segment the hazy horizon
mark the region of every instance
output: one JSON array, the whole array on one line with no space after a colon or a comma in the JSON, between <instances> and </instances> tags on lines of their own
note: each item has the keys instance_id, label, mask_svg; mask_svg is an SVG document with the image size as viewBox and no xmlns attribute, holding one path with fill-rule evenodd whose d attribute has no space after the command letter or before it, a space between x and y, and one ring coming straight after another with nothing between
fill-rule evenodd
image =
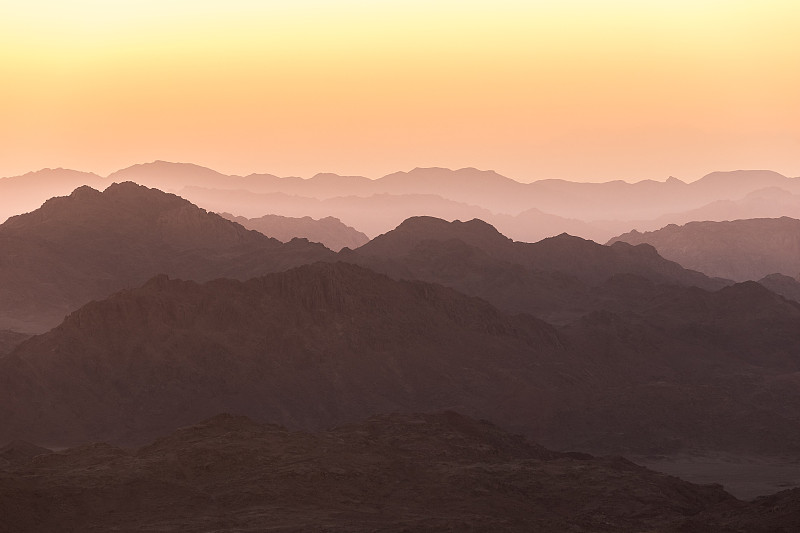
<instances>
[{"instance_id":1,"label":"hazy horizon","mask_svg":"<svg viewBox=\"0 0 800 533\"><path fill-rule=\"evenodd\" d=\"M800 175L796 155L800 140L798 107L800 50L795 29L800 21L800 5L780 0L755 3L705 2L638 3L626 1L501 2L328 2L178 1L62 2L36 0L8 3L0 27L5 53L0 69L5 81L0 138L5 148L0 176L13 176L42 168L73 168L104 174L147 160L188 161L228 174L269 173L307 177L321 172L374 177L413 167L482 168L525 182L553 178L580 181L695 179L715 170L768 168L789 176Z\"/></svg>"},{"instance_id":2,"label":"hazy horizon","mask_svg":"<svg viewBox=\"0 0 800 533\"><path fill-rule=\"evenodd\" d=\"M786 174L772 168L724 168L714 169L699 175L686 178L671 173L659 178L628 179L614 178L593 181L587 180L572 179L568 177L556 178L540 178L528 180L521 179L517 176L505 174L493 168L481 168L469 165L460 167L424 166L420 165L407 168L399 168L381 175L349 174L343 174L324 170L308 174L295 173L281 174L267 170L255 170L238 173L227 172L215 167L203 165L189 161L172 161L157 159L156 160L135 162L104 173L89 169L60 166L42 167L28 170L16 174L0 175L0 179L13 178L44 171L56 171L60 170L94 174L105 180L117 172L139 166L161 163L197 166L226 176L237 177L245 177L253 175L273 175L279 178L299 178L307 180L319 175L331 174L343 177L353 177L366 178L374 181L396 173L407 173L415 170L440 169L452 171L469 170L476 170L480 172L493 172L523 184L527 184L547 180L555 180L578 183L595 183L599 184L620 181L631 184L647 181L665 182L671 178L675 178L688 184L695 182L710 174L719 172L758 171L775 172L789 178L800 177L800 175Z\"/></svg>"}]
</instances>

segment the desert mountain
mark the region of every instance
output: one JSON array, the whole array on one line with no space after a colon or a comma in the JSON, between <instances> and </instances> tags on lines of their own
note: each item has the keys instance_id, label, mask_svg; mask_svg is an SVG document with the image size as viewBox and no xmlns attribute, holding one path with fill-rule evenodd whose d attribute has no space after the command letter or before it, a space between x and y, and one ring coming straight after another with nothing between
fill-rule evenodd
<instances>
[{"instance_id":1,"label":"desert mountain","mask_svg":"<svg viewBox=\"0 0 800 533\"><path fill-rule=\"evenodd\" d=\"M557 448L658 454L703 450L766 454L795 453L800 449L800 404L794 400L800 393L800 304L792 303L752 282L715 291L656 284L641 277L613 278L642 300L637 309L623 314L597 312L559 330L528 315L507 315L483 301L431 283L397 281L354 265L319 263L244 281L217 280L202 284L156 277L143 286L82 307L51 332L28 339L0 361L0 441L18 439L52 446L99 440L135 443L220 411L235 412L295 428L318 429L380 413L453 409L491 420Z\"/></svg>"},{"instance_id":2,"label":"desert mountain","mask_svg":"<svg viewBox=\"0 0 800 533\"><path fill-rule=\"evenodd\" d=\"M758 533L792 531L798 514L798 493L788 491L750 503L737 501L718 486L699 486L641 468L621 458L553 453L490 425L448 412L428 415L383 415L360 423L315 433L291 432L280 426L260 424L241 416L221 415L179 430L142 448L127 450L100 443L50 454L40 449L34 457L22 456L0 471L0 511L4 517L0 530L20 533L49 530L72 531L104 530L237 531L452 531L527 531L554 532L640 531L724 533L743 531Z\"/></svg>"},{"instance_id":3,"label":"desert mountain","mask_svg":"<svg viewBox=\"0 0 800 533\"><path fill-rule=\"evenodd\" d=\"M627 291L615 291L619 285L607 282L620 275L636 275L658 283L717 289L725 285L725 281L713 279L661 258L652 246L632 246L625 243L608 246L564 234L534 243L515 242L501 234L492 226L479 220L449 222L431 217L415 217L405 221L395 229L374 239L355 251L343 251L340 255L343 260L360 264L399 279L416 279L444 284L467 294L479 296L508 311L531 313L551 322L564 323L595 310L612 310L638 305L638 296ZM604 294L600 287L605 285L606 291L618 294Z\"/></svg>"},{"instance_id":4,"label":"desert mountain","mask_svg":"<svg viewBox=\"0 0 800 533\"><path fill-rule=\"evenodd\" d=\"M248 218L234 216L228 213L220 213L220 215L241 225L283 242L288 242L295 238L304 238L312 242L318 242L330 249L337 252L343 248L357 248L368 242L369 238L361 232L342 223L338 218L330 217L315 219L307 216L300 218L275 215L267 215L257 218Z\"/></svg>"},{"instance_id":5,"label":"desert mountain","mask_svg":"<svg viewBox=\"0 0 800 533\"><path fill-rule=\"evenodd\" d=\"M104 297L123 288L137 286L156 274L163 273L188 279L206 280L218 277L246 278L330 257L332 253L320 245L297 240L284 244L205 211L178 197L131 183L112 184L103 193L83 185L67 196L50 199L36 211L13 217L0 226L0 322L0 328L24 331L43 331L59 323L67 313L92 300Z\"/></svg>"},{"instance_id":6,"label":"desert mountain","mask_svg":"<svg viewBox=\"0 0 800 533\"><path fill-rule=\"evenodd\" d=\"M616 237L608 243L625 242L636 245L646 243L656 248L659 254L688 268L702 272L710 276L721 277L739 281L760 279L774 273L795 277L800 274L800 220L784 217L775 219L765 218L715 222L691 222L682 226L670 225L656 231L642 233L634 231Z\"/></svg>"}]
</instances>

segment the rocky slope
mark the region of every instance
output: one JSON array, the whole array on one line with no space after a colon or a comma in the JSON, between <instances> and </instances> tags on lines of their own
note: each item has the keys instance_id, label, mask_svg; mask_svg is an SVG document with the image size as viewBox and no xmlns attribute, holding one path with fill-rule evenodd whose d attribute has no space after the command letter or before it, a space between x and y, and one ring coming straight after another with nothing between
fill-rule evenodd
<instances>
[{"instance_id":1,"label":"rocky slope","mask_svg":"<svg viewBox=\"0 0 800 533\"><path fill-rule=\"evenodd\" d=\"M427 415L383 415L361 423L312 434L291 432L280 426L258 424L246 418L222 415L175 432L139 449L127 450L99 443L58 452L21 455L0 470L0 530L18 533L49 530L70 531L278 531L488 531L595 532L608 531L712 532L789 532L798 522L798 494L793 490L750 503L739 502L716 486L699 486L641 468L621 458L554 453L481 422L450 412Z\"/></svg>"}]
</instances>

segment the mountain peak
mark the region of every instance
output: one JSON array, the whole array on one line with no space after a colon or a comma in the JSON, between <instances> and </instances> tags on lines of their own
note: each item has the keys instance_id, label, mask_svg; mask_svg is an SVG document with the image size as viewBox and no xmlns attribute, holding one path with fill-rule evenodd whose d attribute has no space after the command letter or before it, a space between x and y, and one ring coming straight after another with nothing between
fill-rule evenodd
<instances>
[{"instance_id":1,"label":"mountain peak","mask_svg":"<svg viewBox=\"0 0 800 533\"><path fill-rule=\"evenodd\" d=\"M83 185L76 188L69 196L70 198L78 200L93 199L102 196L101 192L87 185Z\"/></svg>"},{"instance_id":2,"label":"mountain peak","mask_svg":"<svg viewBox=\"0 0 800 533\"><path fill-rule=\"evenodd\" d=\"M499 232L491 225L479 219L474 219L464 222L457 220L450 222L439 218L427 216L417 216L406 219L397 228L377 237L357 250L370 255L379 254L387 254L391 256L405 255L425 241L432 240L442 241L447 240L459 240L468 245L490 250L500 246L506 246L513 242Z\"/></svg>"}]
</instances>

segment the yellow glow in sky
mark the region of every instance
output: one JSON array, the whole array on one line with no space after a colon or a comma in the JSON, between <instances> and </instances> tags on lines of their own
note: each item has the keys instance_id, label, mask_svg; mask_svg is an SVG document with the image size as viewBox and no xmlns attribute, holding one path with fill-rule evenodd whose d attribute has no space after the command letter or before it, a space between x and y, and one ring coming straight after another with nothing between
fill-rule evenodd
<instances>
[{"instance_id":1,"label":"yellow glow in sky","mask_svg":"<svg viewBox=\"0 0 800 533\"><path fill-rule=\"evenodd\" d=\"M418 166L489 168L523 181L553 177L581 180L695 178L713 170L766 167L793 176L800 175L800 31L800 3L789 1L497 1L234 1L41 1L0 2L0 147L0 177L45 167L68 167L105 173L133 164L158 159L193 162L231 173L267 172L305 176L324 171L375 176Z\"/></svg>"}]
</instances>

